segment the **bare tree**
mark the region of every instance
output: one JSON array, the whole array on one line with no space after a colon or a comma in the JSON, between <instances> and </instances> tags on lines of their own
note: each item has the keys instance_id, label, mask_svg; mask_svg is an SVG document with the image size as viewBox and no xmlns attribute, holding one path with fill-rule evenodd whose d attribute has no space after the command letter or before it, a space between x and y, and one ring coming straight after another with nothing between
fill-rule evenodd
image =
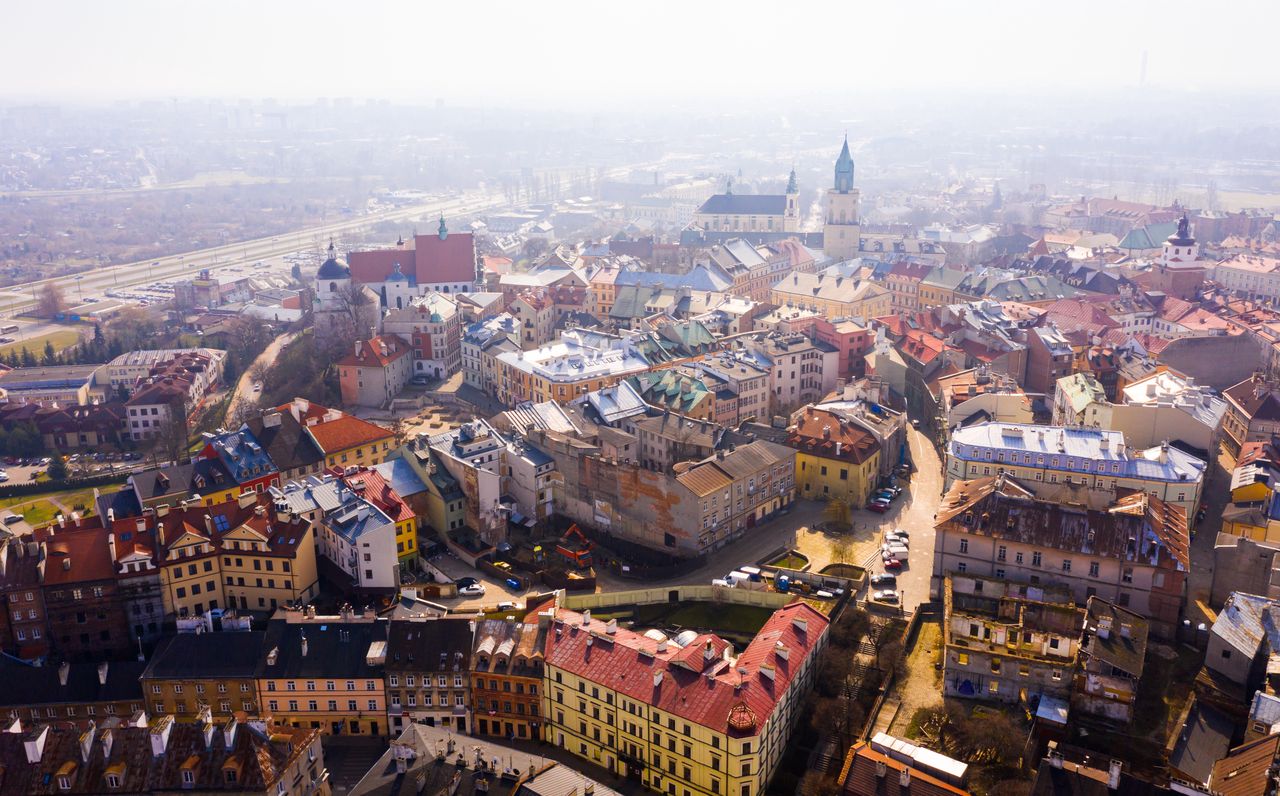
<instances>
[{"instance_id":1,"label":"bare tree","mask_svg":"<svg viewBox=\"0 0 1280 796\"><path fill-rule=\"evenodd\" d=\"M41 317L52 318L66 309L67 303L60 287L56 282L50 281L45 284L41 290L37 302L37 312Z\"/></svg>"},{"instance_id":2,"label":"bare tree","mask_svg":"<svg viewBox=\"0 0 1280 796\"><path fill-rule=\"evenodd\" d=\"M829 500L824 510L824 519L832 526L834 530L841 531L849 529L851 525L852 511L848 502L839 498Z\"/></svg>"},{"instance_id":3,"label":"bare tree","mask_svg":"<svg viewBox=\"0 0 1280 796\"><path fill-rule=\"evenodd\" d=\"M181 405L170 406L170 417L161 424L160 429L154 439L152 450L153 459L162 457L166 461L177 463L187 458L187 454L190 443L190 436L185 411Z\"/></svg>"},{"instance_id":4,"label":"bare tree","mask_svg":"<svg viewBox=\"0 0 1280 796\"><path fill-rule=\"evenodd\" d=\"M852 555L853 543L849 537L841 535L832 538L829 543L832 562L840 564L847 564Z\"/></svg>"},{"instance_id":5,"label":"bare tree","mask_svg":"<svg viewBox=\"0 0 1280 796\"><path fill-rule=\"evenodd\" d=\"M325 351L332 360L340 358L351 352L356 341L367 339L372 335L378 316L377 300L365 286L353 283L337 291L332 297L334 299L326 316L325 329L316 331L323 333Z\"/></svg>"}]
</instances>

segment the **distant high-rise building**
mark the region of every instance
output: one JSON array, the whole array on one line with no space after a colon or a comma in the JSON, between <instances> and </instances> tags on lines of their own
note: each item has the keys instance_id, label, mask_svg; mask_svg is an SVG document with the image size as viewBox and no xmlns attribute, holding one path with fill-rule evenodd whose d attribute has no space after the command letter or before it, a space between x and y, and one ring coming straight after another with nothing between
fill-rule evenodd
<instances>
[{"instance_id":1,"label":"distant high-rise building","mask_svg":"<svg viewBox=\"0 0 1280 796\"><path fill-rule=\"evenodd\" d=\"M843 146L835 164L834 173L834 187L827 192L826 212L823 229L823 248L825 254L840 261L858 256L860 238L859 191L854 186L854 163L850 153L846 136Z\"/></svg>"}]
</instances>

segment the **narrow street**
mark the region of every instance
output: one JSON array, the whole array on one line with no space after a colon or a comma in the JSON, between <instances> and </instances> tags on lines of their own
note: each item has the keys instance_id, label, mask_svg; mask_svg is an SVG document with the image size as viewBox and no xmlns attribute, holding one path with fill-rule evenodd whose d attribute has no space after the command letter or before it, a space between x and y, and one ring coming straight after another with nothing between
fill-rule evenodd
<instances>
[{"instance_id":1,"label":"narrow street","mask_svg":"<svg viewBox=\"0 0 1280 796\"><path fill-rule=\"evenodd\" d=\"M253 384L254 380L251 375L257 365L268 365L278 357L282 349L297 337L298 332L287 332L275 338L243 373L238 381L232 398L228 405L226 416L233 417L238 405L243 402L256 400L258 396L253 391Z\"/></svg>"}]
</instances>

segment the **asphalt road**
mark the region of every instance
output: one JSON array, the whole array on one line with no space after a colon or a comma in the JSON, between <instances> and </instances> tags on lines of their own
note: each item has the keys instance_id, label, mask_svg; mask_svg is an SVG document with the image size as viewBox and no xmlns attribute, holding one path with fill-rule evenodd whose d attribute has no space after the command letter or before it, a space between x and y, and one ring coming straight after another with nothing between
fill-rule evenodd
<instances>
[{"instance_id":1,"label":"asphalt road","mask_svg":"<svg viewBox=\"0 0 1280 796\"><path fill-rule=\"evenodd\" d=\"M477 190L460 194L455 198L443 199L406 207L390 209L283 234L131 263L95 269L76 274L35 281L22 286L22 290L35 297L46 282L58 282L66 296L102 296L109 290L193 275L197 269L217 270L242 266L308 248L314 248L326 238L365 229L382 222L401 221L438 214L464 215L511 205L502 192ZM17 293L0 305L0 315L14 315L27 311L35 305L35 299ZM616 167L600 173L602 179L623 176L634 169L656 166L657 162Z\"/></svg>"}]
</instances>

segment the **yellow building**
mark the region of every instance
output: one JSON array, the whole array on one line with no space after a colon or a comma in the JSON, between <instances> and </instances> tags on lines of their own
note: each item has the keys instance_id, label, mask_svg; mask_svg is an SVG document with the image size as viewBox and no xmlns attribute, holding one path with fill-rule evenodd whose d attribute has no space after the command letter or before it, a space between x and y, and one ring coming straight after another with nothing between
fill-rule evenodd
<instances>
[{"instance_id":1,"label":"yellow building","mask_svg":"<svg viewBox=\"0 0 1280 796\"><path fill-rule=\"evenodd\" d=\"M728 641L703 633L682 648L575 612L557 610L547 629L544 740L623 776L637 779L656 792L708 796L755 796L762 793L782 757L813 679L817 655L826 644L827 618L811 607L799 601L775 612L748 646L737 655Z\"/></svg>"},{"instance_id":2,"label":"yellow building","mask_svg":"<svg viewBox=\"0 0 1280 796\"><path fill-rule=\"evenodd\" d=\"M344 481L394 521L397 558L402 563L416 558L418 554L418 519L414 512L406 502L379 472L366 468L362 468L357 472L344 476Z\"/></svg>"},{"instance_id":3,"label":"yellow building","mask_svg":"<svg viewBox=\"0 0 1280 796\"><path fill-rule=\"evenodd\" d=\"M891 294L882 287L866 279L823 274L792 272L774 285L770 295L770 302L783 307L795 307L811 309L829 319L856 317L871 318L887 316L892 310Z\"/></svg>"},{"instance_id":4,"label":"yellow building","mask_svg":"<svg viewBox=\"0 0 1280 796\"><path fill-rule=\"evenodd\" d=\"M377 619L371 611L355 613L349 610L338 616L318 616L312 611L285 609L269 622L259 660L257 682L260 701L278 722L296 727L313 728L332 735L386 735L388 730L383 668L386 662L387 621Z\"/></svg>"},{"instance_id":5,"label":"yellow building","mask_svg":"<svg viewBox=\"0 0 1280 796\"><path fill-rule=\"evenodd\" d=\"M224 632L180 633L166 637L152 656L140 678L147 711L153 715L173 714L178 721L195 721L202 707L207 707L214 718L220 721L232 718L237 711L257 716L259 709L255 672L265 636L263 631L227 630L224 625Z\"/></svg>"},{"instance_id":6,"label":"yellow building","mask_svg":"<svg viewBox=\"0 0 1280 796\"><path fill-rule=\"evenodd\" d=\"M812 499L842 500L853 507L861 507L873 493L878 481L882 448L875 436L858 425L834 412L809 406L799 413L794 424L788 431L788 445L798 450L795 468L796 487L801 496Z\"/></svg>"},{"instance_id":7,"label":"yellow building","mask_svg":"<svg viewBox=\"0 0 1280 796\"><path fill-rule=\"evenodd\" d=\"M310 601L319 591L312 523L304 518L275 511L269 497L250 493L231 501L208 507L189 506L171 510L163 504L140 518L119 521L115 524L137 522L139 532L154 528L163 602L166 616L196 616L213 609L237 609L243 611L271 611L280 605Z\"/></svg>"},{"instance_id":8,"label":"yellow building","mask_svg":"<svg viewBox=\"0 0 1280 796\"><path fill-rule=\"evenodd\" d=\"M322 454L324 467L372 466L385 460L397 443L393 432L376 424L302 398L296 398L290 403L276 408L282 412L289 412Z\"/></svg>"}]
</instances>

